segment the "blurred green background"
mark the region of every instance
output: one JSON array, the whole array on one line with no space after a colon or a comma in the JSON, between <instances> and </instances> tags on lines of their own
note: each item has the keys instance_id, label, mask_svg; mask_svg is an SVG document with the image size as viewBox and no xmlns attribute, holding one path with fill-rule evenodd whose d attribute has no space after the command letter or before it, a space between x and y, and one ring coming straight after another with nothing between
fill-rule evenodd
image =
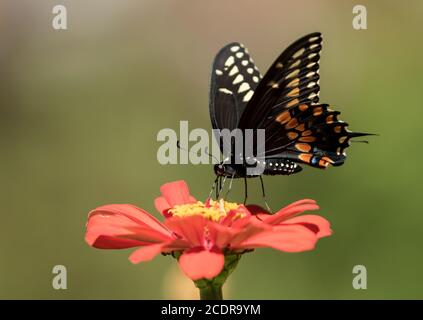
<instances>
[{"instance_id":1,"label":"blurred green background","mask_svg":"<svg viewBox=\"0 0 423 320\"><path fill-rule=\"evenodd\" d=\"M48 299L152 299L192 297L192 284L181 275L172 258L160 256L148 263L133 266L127 259L131 250L109 251L92 249L85 244L84 235L87 213L97 206L110 203L133 203L159 216L152 205L162 183L185 178L195 196L205 199L213 178L212 166L186 165L160 166L156 159L158 131L163 128L178 129L180 120L188 120L191 128L210 128L208 105L208 83L212 59L221 46L231 41L241 41L248 47L262 73L285 47L306 33L320 30L325 38L321 64L321 101L335 105L352 130L381 133L368 144L356 144L348 149L349 158L345 166L324 171L307 168L300 174L288 177L264 177L271 206L277 208L304 197L316 199L321 207L320 213L332 222L334 236L321 240L314 252L291 254L263 249L244 256L225 289L227 299L366 299L423 298L423 279L421 187L422 73L422 1L318 1L197 1L193 0L93 1L8 1L0 0L0 211L0 298ZM68 13L68 31L56 31L51 27L52 7L57 4L66 5ZM352 7L357 4L366 5L368 12L368 30L357 31L352 28ZM68 290L52 289L52 267L59 264L66 265L68 272ZM366 265L368 273L368 290L354 290L352 268L359 264ZM261 203L258 179L250 182L251 202ZM243 181L236 181L231 199L243 200Z\"/></svg>"}]
</instances>

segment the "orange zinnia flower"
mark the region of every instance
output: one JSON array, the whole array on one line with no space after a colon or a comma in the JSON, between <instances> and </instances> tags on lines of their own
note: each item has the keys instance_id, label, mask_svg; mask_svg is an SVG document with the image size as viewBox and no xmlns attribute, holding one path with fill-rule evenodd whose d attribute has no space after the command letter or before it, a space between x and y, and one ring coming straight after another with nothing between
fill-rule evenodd
<instances>
[{"instance_id":1,"label":"orange zinnia flower","mask_svg":"<svg viewBox=\"0 0 423 320\"><path fill-rule=\"evenodd\" d=\"M331 234L329 222L318 215L305 215L294 217L302 212L319 208L314 200L307 199L298 201L280 210L274 214L270 214L257 206L245 206L241 204L209 200L203 203L191 196L187 185L183 180L164 184L161 188L162 195L155 200L156 209L165 216L164 224L144 210L129 204L112 204L99 207L90 212L87 225L86 240L90 246L103 249L117 249L139 247L128 257L133 264L150 260L160 253L177 253L181 268L187 276L194 280L214 278L222 272L225 264L225 255L242 253L255 248L268 247L287 252L300 252L314 249L318 239Z\"/></svg>"}]
</instances>

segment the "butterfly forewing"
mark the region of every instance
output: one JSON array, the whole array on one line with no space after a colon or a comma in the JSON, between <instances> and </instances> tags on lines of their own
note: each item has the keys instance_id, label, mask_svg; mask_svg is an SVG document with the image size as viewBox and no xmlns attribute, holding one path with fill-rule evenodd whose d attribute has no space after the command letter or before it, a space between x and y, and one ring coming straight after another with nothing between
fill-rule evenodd
<instances>
[{"instance_id":1,"label":"butterfly forewing","mask_svg":"<svg viewBox=\"0 0 423 320\"><path fill-rule=\"evenodd\" d=\"M319 64L321 45L322 39L320 33L312 33L298 40L291 45L279 56L266 73L256 90L252 98L248 104L242 116L239 124L240 128L265 128L268 123L272 120L271 117L278 113L283 109L306 103L314 103L318 102L319 86Z\"/></svg>"},{"instance_id":2,"label":"butterfly forewing","mask_svg":"<svg viewBox=\"0 0 423 320\"><path fill-rule=\"evenodd\" d=\"M247 49L240 43L235 42L227 45L218 52L213 64L211 77L210 96L210 114L214 129L222 129L227 128L232 130L236 128L240 118L248 102L251 98L261 78L260 74L249 54Z\"/></svg>"}]
</instances>

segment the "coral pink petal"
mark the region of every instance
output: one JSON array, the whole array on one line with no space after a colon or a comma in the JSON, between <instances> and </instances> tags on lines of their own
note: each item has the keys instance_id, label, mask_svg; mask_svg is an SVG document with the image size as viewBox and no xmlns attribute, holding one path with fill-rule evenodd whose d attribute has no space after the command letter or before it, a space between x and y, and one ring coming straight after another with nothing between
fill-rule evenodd
<instances>
[{"instance_id":1,"label":"coral pink petal","mask_svg":"<svg viewBox=\"0 0 423 320\"><path fill-rule=\"evenodd\" d=\"M153 243L166 242L175 238L170 230L156 219L143 210L131 205L106 205L98 208L90 212L87 224L86 239L87 243L92 246L105 249L126 248Z\"/></svg>"},{"instance_id":2,"label":"coral pink petal","mask_svg":"<svg viewBox=\"0 0 423 320\"><path fill-rule=\"evenodd\" d=\"M204 241L205 227L207 224L207 220L203 216L197 215L192 216L182 217L174 217L168 218L165 222L166 226L168 227L175 233L193 246L191 247L202 246Z\"/></svg>"},{"instance_id":3,"label":"coral pink petal","mask_svg":"<svg viewBox=\"0 0 423 320\"><path fill-rule=\"evenodd\" d=\"M315 231L318 238L329 236L332 234L332 230L331 230L329 221L324 218L320 216L314 215L303 215L301 216L295 217L285 221L282 223L283 225L288 224L301 224ZM313 226L317 227L318 228L313 228Z\"/></svg>"},{"instance_id":4,"label":"coral pink petal","mask_svg":"<svg viewBox=\"0 0 423 320\"><path fill-rule=\"evenodd\" d=\"M182 180L163 184L160 189L163 196L167 201L171 208L177 205L191 203L195 202L195 198L190 195L188 186L185 181Z\"/></svg>"},{"instance_id":5,"label":"coral pink petal","mask_svg":"<svg viewBox=\"0 0 423 320\"><path fill-rule=\"evenodd\" d=\"M263 222L273 225L279 224L281 222L301 213L305 211L314 210L318 210L319 208L318 204L312 203L308 203L304 204L296 205L291 205L280 210L276 213L265 218Z\"/></svg>"},{"instance_id":6,"label":"coral pink petal","mask_svg":"<svg viewBox=\"0 0 423 320\"><path fill-rule=\"evenodd\" d=\"M253 216L249 218L241 219L236 220L231 227L233 229L236 231L234 235L231 240L230 247L236 247L242 243L246 240L260 233L273 230L273 227L258 220Z\"/></svg>"},{"instance_id":7,"label":"coral pink petal","mask_svg":"<svg viewBox=\"0 0 423 320\"><path fill-rule=\"evenodd\" d=\"M184 252L179 259L179 264L182 270L187 276L193 280L197 280L205 278L207 279L211 279L219 274L222 270L224 266L224 256L221 252L204 250L200 249L192 249Z\"/></svg>"},{"instance_id":8,"label":"coral pink petal","mask_svg":"<svg viewBox=\"0 0 423 320\"><path fill-rule=\"evenodd\" d=\"M221 224L213 222L209 222L207 226L209 234L209 238L212 244L217 247L220 248L224 248L228 246L233 240L236 235L237 235L239 231L237 229L231 228Z\"/></svg>"},{"instance_id":9,"label":"coral pink petal","mask_svg":"<svg viewBox=\"0 0 423 320\"><path fill-rule=\"evenodd\" d=\"M169 203L167 201L165 197L161 196L159 197L157 197L154 202L156 210L162 214L166 218L170 216L167 212L171 207Z\"/></svg>"},{"instance_id":10,"label":"coral pink petal","mask_svg":"<svg viewBox=\"0 0 423 320\"><path fill-rule=\"evenodd\" d=\"M311 199L301 199L303 200L299 200L292 203L285 207L284 209L286 209L301 205L306 204L316 204L316 201Z\"/></svg>"},{"instance_id":11,"label":"coral pink petal","mask_svg":"<svg viewBox=\"0 0 423 320\"><path fill-rule=\"evenodd\" d=\"M90 217L94 215L102 215L106 216L117 215L122 215L135 222L149 227L160 232L169 233L166 227L158 220L153 216L144 210L132 205L128 204L113 204L99 207L90 212Z\"/></svg>"},{"instance_id":12,"label":"coral pink petal","mask_svg":"<svg viewBox=\"0 0 423 320\"><path fill-rule=\"evenodd\" d=\"M316 243L318 239L315 233L303 226L298 224L294 225L284 225L276 226L270 231L266 231L255 235L245 240L236 247L239 249L248 249L268 247L287 252L300 252L314 249Z\"/></svg>"},{"instance_id":13,"label":"coral pink petal","mask_svg":"<svg viewBox=\"0 0 423 320\"><path fill-rule=\"evenodd\" d=\"M99 234L91 233L87 233L85 237L85 241L91 246L100 249L122 249L135 247L140 246L145 244L145 242L129 239L120 238L116 236L107 236Z\"/></svg>"},{"instance_id":14,"label":"coral pink petal","mask_svg":"<svg viewBox=\"0 0 423 320\"><path fill-rule=\"evenodd\" d=\"M155 256L161 253L165 244L161 243L159 244L154 244L146 246L144 246L136 250L130 255L129 260L134 264L140 263L141 262L148 261L152 260Z\"/></svg>"}]
</instances>

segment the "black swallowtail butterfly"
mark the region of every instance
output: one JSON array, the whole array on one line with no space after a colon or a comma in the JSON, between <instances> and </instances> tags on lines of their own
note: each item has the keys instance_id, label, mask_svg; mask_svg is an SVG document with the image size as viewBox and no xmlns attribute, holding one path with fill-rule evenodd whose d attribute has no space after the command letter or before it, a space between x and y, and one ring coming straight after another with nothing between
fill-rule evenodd
<instances>
[{"instance_id":1,"label":"black swallowtail butterfly","mask_svg":"<svg viewBox=\"0 0 423 320\"><path fill-rule=\"evenodd\" d=\"M351 138L369 134L349 131L346 123L338 119L340 112L330 109L329 105L319 103L319 62L322 45L321 33L310 33L292 44L276 59L263 78L254 63L245 47L237 42L231 43L222 48L215 58L212 69L210 92L210 113L213 129L239 129L243 132L247 129L265 129L265 153L255 157L254 161L263 166L263 175L287 175L297 173L303 170L299 164L305 164L317 168L325 168L329 165L338 166L343 164L346 158L345 150L350 144ZM224 177L245 179L249 177L246 162L236 163L235 158L244 156L233 152L229 158L213 167L217 177L214 186ZM223 151L222 136L218 137L222 153Z\"/></svg>"}]
</instances>

